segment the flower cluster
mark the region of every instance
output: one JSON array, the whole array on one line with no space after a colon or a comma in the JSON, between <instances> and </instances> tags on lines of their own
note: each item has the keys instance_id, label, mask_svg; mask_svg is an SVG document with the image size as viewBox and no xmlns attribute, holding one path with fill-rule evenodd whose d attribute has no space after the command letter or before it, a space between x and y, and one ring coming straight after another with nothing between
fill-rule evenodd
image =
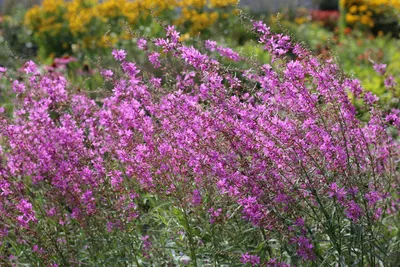
<instances>
[{"instance_id":1,"label":"flower cluster","mask_svg":"<svg viewBox=\"0 0 400 267\"><path fill-rule=\"evenodd\" d=\"M36 246L44 250L32 249L32 253L48 265L53 258L65 265L77 258L81 250L78 242L72 244L68 232L80 231L96 239L98 231L106 229L108 235L137 230L135 253L141 253L143 259L149 258L155 239L150 242L145 227L134 226L147 218L142 198L147 199L152 194L168 202L185 230L180 236L187 236L190 258L196 263L196 248L204 245L193 237L198 231L189 226L204 218L215 230L220 222L229 225L230 216L225 216L226 208L213 199L225 198L236 206L251 229L261 229L265 238L276 235L294 257L303 262L335 261L335 256L349 263L361 258L366 261L375 261L379 231L391 231L385 223L398 214L399 204L398 192L399 176L396 170L399 144L386 130L397 125L399 112L395 110L387 121L371 95L363 91L358 81L344 77L334 62L324 62L283 34L274 34L263 22L254 22L254 31L263 47L274 56L270 64L255 64L250 68L230 69L213 56L213 52L237 61L247 60L231 50L208 40L204 49L186 46L179 42L179 34L173 26L166 29L167 37L137 44L147 53L150 61L165 74L162 78L143 74L134 62L127 61L125 50L114 50L112 54L122 65L116 76L110 69L101 72L112 85L112 93L96 102L84 94L69 90L67 81L62 77L50 74L40 74L35 64L29 61L25 66L26 82L15 81L14 86L19 95L12 119L1 115L0 142L0 241L16 240L25 249ZM250 265L289 266L271 257L248 252L234 259ZM363 122L357 118L357 111L349 97L350 92L356 100L364 100L370 114L369 122ZM356 239L343 236L360 228L364 241L357 244ZM203 210L207 214L190 221L188 209L194 212ZM263 246L269 245L259 237L255 242ZM328 240L327 244L319 245L316 240ZM49 235L37 235L46 230ZM158 228L159 223L149 226Z\"/></svg>"}]
</instances>

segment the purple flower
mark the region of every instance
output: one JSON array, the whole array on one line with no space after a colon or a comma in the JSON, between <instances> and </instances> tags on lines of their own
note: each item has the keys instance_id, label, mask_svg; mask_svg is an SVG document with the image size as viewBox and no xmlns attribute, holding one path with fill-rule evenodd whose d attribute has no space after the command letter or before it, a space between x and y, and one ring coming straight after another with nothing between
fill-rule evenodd
<instances>
[{"instance_id":1,"label":"purple flower","mask_svg":"<svg viewBox=\"0 0 400 267\"><path fill-rule=\"evenodd\" d=\"M374 64L373 67L376 72L381 75L384 75L385 74L387 65L385 64Z\"/></svg>"},{"instance_id":2,"label":"purple flower","mask_svg":"<svg viewBox=\"0 0 400 267\"><path fill-rule=\"evenodd\" d=\"M140 38L139 40L138 38L137 45L140 50L147 50L147 40L146 40L142 38Z\"/></svg>"},{"instance_id":3,"label":"purple flower","mask_svg":"<svg viewBox=\"0 0 400 267\"><path fill-rule=\"evenodd\" d=\"M160 54L156 52L151 52L153 53L150 53L148 57L150 62L151 62L154 68L158 68L162 65L160 65L160 61L159 58Z\"/></svg>"},{"instance_id":4,"label":"purple flower","mask_svg":"<svg viewBox=\"0 0 400 267\"><path fill-rule=\"evenodd\" d=\"M5 73L7 70L8 69L4 67L0 67L0 73Z\"/></svg>"},{"instance_id":5,"label":"purple flower","mask_svg":"<svg viewBox=\"0 0 400 267\"><path fill-rule=\"evenodd\" d=\"M24 83L17 80L16 79L13 83L13 91L16 93L23 93L26 89L26 87Z\"/></svg>"},{"instance_id":6,"label":"purple flower","mask_svg":"<svg viewBox=\"0 0 400 267\"><path fill-rule=\"evenodd\" d=\"M230 59L235 61L239 61L240 59L240 58L239 54L233 51L232 49L223 47L222 46L218 46L216 42L215 41L207 40L205 42L205 48L212 52L216 51L222 56Z\"/></svg>"},{"instance_id":7,"label":"purple flower","mask_svg":"<svg viewBox=\"0 0 400 267\"><path fill-rule=\"evenodd\" d=\"M146 236L142 236L141 239L143 243L143 249L145 250L149 250L151 248L152 244L149 240L149 236L147 234Z\"/></svg>"},{"instance_id":8,"label":"purple flower","mask_svg":"<svg viewBox=\"0 0 400 267\"><path fill-rule=\"evenodd\" d=\"M372 105L378 101L379 100L379 96L378 98L377 96L370 92L365 92L364 96L364 100L370 105Z\"/></svg>"},{"instance_id":9,"label":"purple flower","mask_svg":"<svg viewBox=\"0 0 400 267\"><path fill-rule=\"evenodd\" d=\"M172 50L176 48L177 47L177 43L171 42L169 39L157 38L154 42L155 45L161 47L162 47L164 53L167 53Z\"/></svg>"},{"instance_id":10,"label":"purple flower","mask_svg":"<svg viewBox=\"0 0 400 267\"><path fill-rule=\"evenodd\" d=\"M198 50L193 47L181 47L180 50L181 54L181 58L183 59L185 63L199 69L203 71L209 68L210 62L210 60L208 56L200 53Z\"/></svg>"},{"instance_id":11,"label":"purple flower","mask_svg":"<svg viewBox=\"0 0 400 267\"><path fill-rule=\"evenodd\" d=\"M210 217L210 223L213 224L215 223L216 219L218 219L220 216L222 212L222 209L220 208L217 209L211 208L208 210Z\"/></svg>"},{"instance_id":12,"label":"purple flower","mask_svg":"<svg viewBox=\"0 0 400 267\"><path fill-rule=\"evenodd\" d=\"M353 79L352 80L348 80L346 86L348 86L350 90L351 93L356 97L360 96L362 94L363 90L361 86L361 84L359 80Z\"/></svg>"},{"instance_id":13,"label":"purple flower","mask_svg":"<svg viewBox=\"0 0 400 267\"><path fill-rule=\"evenodd\" d=\"M336 183L332 183L330 187L329 194L330 197L336 197L339 202L342 203L345 199L347 194L345 188L339 188L337 184Z\"/></svg>"},{"instance_id":14,"label":"purple flower","mask_svg":"<svg viewBox=\"0 0 400 267\"><path fill-rule=\"evenodd\" d=\"M114 226L113 222L109 221L106 223L107 230L109 233L113 231Z\"/></svg>"},{"instance_id":15,"label":"purple flower","mask_svg":"<svg viewBox=\"0 0 400 267\"><path fill-rule=\"evenodd\" d=\"M374 215L374 219L376 220L380 220L378 219L382 216L383 210L382 208L379 208L375 210Z\"/></svg>"},{"instance_id":16,"label":"purple flower","mask_svg":"<svg viewBox=\"0 0 400 267\"><path fill-rule=\"evenodd\" d=\"M124 61L126 57L126 53L125 50L121 49L122 50L118 50L114 49L112 52L112 54L117 61Z\"/></svg>"},{"instance_id":17,"label":"purple flower","mask_svg":"<svg viewBox=\"0 0 400 267\"><path fill-rule=\"evenodd\" d=\"M244 199L238 201L243 207L242 213L244 218L250 220L254 225L258 225L261 221L264 216L263 207L262 205L257 202L257 198L254 196L250 196Z\"/></svg>"},{"instance_id":18,"label":"purple flower","mask_svg":"<svg viewBox=\"0 0 400 267\"><path fill-rule=\"evenodd\" d=\"M34 210L33 211L33 206L31 203L24 199L21 199L17 205L16 206L19 211L22 215L21 215L17 217L17 220L20 226L24 228L28 228L30 222L34 222L37 221Z\"/></svg>"},{"instance_id":19,"label":"purple flower","mask_svg":"<svg viewBox=\"0 0 400 267\"><path fill-rule=\"evenodd\" d=\"M121 185L123 181L122 171L112 171L110 174L110 181L112 186L116 188L119 188Z\"/></svg>"},{"instance_id":20,"label":"purple flower","mask_svg":"<svg viewBox=\"0 0 400 267\"><path fill-rule=\"evenodd\" d=\"M399 128L400 128L400 110L398 109L392 109L390 113L385 117L385 120L389 123L391 123Z\"/></svg>"},{"instance_id":21,"label":"purple flower","mask_svg":"<svg viewBox=\"0 0 400 267\"><path fill-rule=\"evenodd\" d=\"M167 37L170 37L173 42L176 43L179 41L180 33L175 30L175 26L173 25L168 25L166 29L166 33Z\"/></svg>"},{"instance_id":22,"label":"purple flower","mask_svg":"<svg viewBox=\"0 0 400 267\"><path fill-rule=\"evenodd\" d=\"M391 88L396 86L398 84L395 81L393 76L391 75L390 75L385 79L384 83L386 88Z\"/></svg>"},{"instance_id":23,"label":"purple flower","mask_svg":"<svg viewBox=\"0 0 400 267\"><path fill-rule=\"evenodd\" d=\"M112 78L114 74L112 70L105 69L101 71L101 75L107 80L108 80Z\"/></svg>"},{"instance_id":24,"label":"purple flower","mask_svg":"<svg viewBox=\"0 0 400 267\"><path fill-rule=\"evenodd\" d=\"M292 238L291 242L296 244L297 246L297 253L303 260L308 261L312 261L316 258L315 254L313 250L313 246L311 242L307 237L303 236L299 236L299 237Z\"/></svg>"},{"instance_id":25,"label":"purple flower","mask_svg":"<svg viewBox=\"0 0 400 267\"><path fill-rule=\"evenodd\" d=\"M55 64L58 65L66 65L72 62L78 61L77 60L77 59L73 57L67 56L65 57L59 58L55 58L54 61Z\"/></svg>"},{"instance_id":26,"label":"purple flower","mask_svg":"<svg viewBox=\"0 0 400 267\"><path fill-rule=\"evenodd\" d=\"M215 41L210 40L206 40L205 43L205 45L206 49L210 50L212 52L216 50L217 46L217 42Z\"/></svg>"},{"instance_id":27,"label":"purple flower","mask_svg":"<svg viewBox=\"0 0 400 267\"><path fill-rule=\"evenodd\" d=\"M297 220L296 218L295 225L299 227L303 227L305 222L303 218L298 218Z\"/></svg>"},{"instance_id":28,"label":"purple flower","mask_svg":"<svg viewBox=\"0 0 400 267\"><path fill-rule=\"evenodd\" d=\"M379 193L375 191L371 191L373 192L370 192L366 194L365 193L365 197L368 201L368 205L371 206L375 205L380 199L381 201L381 197Z\"/></svg>"},{"instance_id":29,"label":"purple flower","mask_svg":"<svg viewBox=\"0 0 400 267\"><path fill-rule=\"evenodd\" d=\"M230 224L238 211L243 219L275 236L286 237L280 242L289 242L303 260L312 261L315 257L311 236L319 239L330 230L322 223L305 215L324 208L328 214L333 213L335 197L343 208L336 209L334 224L346 217L355 222L368 220L374 230L376 220L398 215L396 155L400 145L390 133L400 126L399 109L387 114L371 105L378 99L364 91L357 81L342 78L340 68L331 61L325 61L293 44L289 37L273 33L262 23L254 23L261 45L280 61L265 65L235 64L235 69L227 68L213 53L233 59L238 58L233 51L208 42L209 55L178 42L179 35L173 27L168 28L167 38L155 40L157 52L149 51L149 60L158 67L160 48L173 63L159 70L159 77L166 77L164 83L147 72L143 73L135 63L125 61L126 52L113 51L124 73L107 85L107 94L96 94L96 101L83 91L72 90L66 79L53 73L40 74L33 63L26 64L27 76L22 80L12 80L13 89L17 94L12 116L0 114L0 221L20 227L10 235L3 237L11 229L0 229L1 240L17 242L29 250L33 244L47 244L47 238L34 223L43 224L42 220L52 220L74 231L84 231L90 222L96 221L114 234L118 231L129 231L129 225L140 224L142 196L150 194L196 213L206 211L206 217L193 214L197 219L208 218L210 223ZM262 259L247 252L242 257L243 264L258 265ZM355 98L365 97L366 108L358 109L349 97L349 90ZM365 212L357 202L361 197L369 203L371 216L362 217ZM358 112L365 110L369 112L368 121L360 121ZM41 200L42 208L29 202L33 195ZM263 264L269 266L288 266L272 260ZM138 242L145 247L149 239L145 236ZM287 55L292 52L299 56L294 61ZM105 71L101 74L111 78L111 72ZM38 207L45 212L36 217ZM143 260L150 256L143 250ZM55 258L50 249L48 259ZM75 249L61 243L64 249ZM321 246L321 255L327 251Z\"/></svg>"},{"instance_id":30,"label":"purple flower","mask_svg":"<svg viewBox=\"0 0 400 267\"><path fill-rule=\"evenodd\" d=\"M256 255L252 255L247 252L244 254L242 254L241 258L241 262L244 264L250 264L252 266L256 266L260 264L260 257L259 257Z\"/></svg>"},{"instance_id":31,"label":"purple flower","mask_svg":"<svg viewBox=\"0 0 400 267\"><path fill-rule=\"evenodd\" d=\"M270 33L270 27L267 27L265 23L262 21L256 21L254 22L253 23L253 30L257 32L265 35L269 35Z\"/></svg>"},{"instance_id":32,"label":"purple flower","mask_svg":"<svg viewBox=\"0 0 400 267\"><path fill-rule=\"evenodd\" d=\"M346 216L354 222L355 222L360 218L363 213L362 209L361 208L355 201L351 200L350 202L346 204L346 208L345 210Z\"/></svg>"},{"instance_id":33,"label":"purple flower","mask_svg":"<svg viewBox=\"0 0 400 267\"><path fill-rule=\"evenodd\" d=\"M152 77L150 80L150 82L153 86L157 88L161 87L162 80L163 79L159 78Z\"/></svg>"},{"instance_id":34,"label":"purple flower","mask_svg":"<svg viewBox=\"0 0 400 267\"><path fill-rule=\"evenodd\" d=\"M38 73L36 64L32 61L31 60L27 62L26 62L24 66L24 69L25 73L30 74L36 74Z\"/></svg>"},{"instance_id":35,"label":"purple flower","mask_svg":"<svg viewBox=\"0 0 400 267\"><path fill-rule=\"evenodd\" d=\"M359 191L357 187L351 187L347 190L348 192L348 193L354 197L358 194Z\"/></svg>"},{"instance_id":36,"label":"purple flower","mask_svg":"<svg viewBox=\"0 0 400 267\"><path fill-rule=\"evenodd\" d=\"M198 206L201 205L202 199L201 195L199 190L195 189L194 191L193 189L192 196L192 201L191 201L194 206Z\"/></svg>"},{"instance_id":37,"label":"purple flower","mask_svg":"<svg viewBox=\"0 0 400 267\"><path fill-rule=\"evenodd\" d=\"M240 59L240 57L238 53L229 48L226 48L219 46L218 45L217 49L216 49L221 56L225 57L234 61L239 61Z\"/></svg>"},{"instance_id":38,"label":"purple flower","mask_svg":"<svg viewBox=\"0 0 400 267\"><path fill-rule=\"evenodd\" d=\"M136 65L135 63L131 62L123 62L122 65L121 64L123 70L129 75L133 77L136 77L140 72L140 71Z\"/></svg>"}]
</instances>

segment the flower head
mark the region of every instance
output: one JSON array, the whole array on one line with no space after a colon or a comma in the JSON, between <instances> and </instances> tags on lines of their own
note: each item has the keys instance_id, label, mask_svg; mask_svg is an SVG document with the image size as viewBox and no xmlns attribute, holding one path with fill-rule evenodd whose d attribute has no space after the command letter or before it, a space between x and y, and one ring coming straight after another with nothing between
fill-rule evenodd
<instances>
[{"instance_id":1,"label":"flower head","mask_svg":"<svg viewBox=\"0 0 400 267\"><path fill-rule=\"evenodd\" d=\"M374 64L373 67L376 72L381 75L384 75L385 74L387 65L385 64Z\"/></svg>"},{"instance_id":2,"label":"flower head","mask_svg":"<svg viewBox=\"0 0 400 267\"><path fill-rule=\"evenodd\" d=\"M147 50L147 40L146 40L142 38L140 38L139 40L138 38L137 45L140 50Z\"/></svg>"},{"instance_id":3,"label":"flower head","mask_svg":"<svg viewBox=\"0 0 400 267\"><path fill-rule=\"evenodd\" d=\"M126 57L126 53L125 50L118 50L114 49L112 52L112 54L117 61L124 61Z\"/></svg>"},{"instance_id":4,"label":"flower head","mask_svg":"<svg viewBox=\"0 0 400 267\"><path fill-rule=\"evenodd\" d=\"M247 252L244 254L242 254L241 258L241 262L244 264L250 264L252 266L256 266L260 264L260 257L256 255L252 255Z\"/></svg>"}]
</instances>

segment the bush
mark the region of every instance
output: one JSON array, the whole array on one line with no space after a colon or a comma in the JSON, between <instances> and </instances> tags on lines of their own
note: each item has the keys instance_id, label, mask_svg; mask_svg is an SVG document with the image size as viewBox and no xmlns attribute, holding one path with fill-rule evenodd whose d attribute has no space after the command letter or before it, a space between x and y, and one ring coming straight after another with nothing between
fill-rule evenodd
<instances>
[{"instance_id":1,"label":"bush","mask_svg":"<svg viewBox=\"0 0 400 267\"><path fill-rule=\"evenodd\" d=\"M140 39L138 44L147 56L158 76L142 71L128 59L125 50L113 50L113 56L120 64L120 70L103 69L102 74L106 83L112 83L113 91L104 91L105 96L96 102L79 92L62 77L49 73L40 74L34 62L27 62L24 67L27 76L24 81L11 81L17 96L14 117L1 116L0 146L0 213L1 261L5 264L68 265L123 265L132 264L148 266L183 265L276 266L337 264L342 265L395 265L399 247L399 187L399 143L388 131L397 132L400 125L399 110L384 114L377 105L377 97L363 90L357 80L346 78L332 61L323 61L282 34L274 34L261 22L254 22L254 30L259 36L259 41L271 55L271 64L260 64L210 40L197 47L182 45L178 32L172 26L166 27L166 37L153 40ZM365 102L362 108L371 115L367 122L359 121L356 109L348 97ZM244 62L231 69L229 62ZM385 69L377 64L376 69L381 72Z\"/></svg>"},{"instance_id":2,"label":"bush","mask_svg":"<svg viewBox=\"0 0 400 267\"><path fill-rule=\"evenodd\" d=\"M390 108L400 108L398 101L400 94L399 88L393 90L389 90L385 87L384 82L385 78L375 72L373 67L374 63L386 64L389 72L394 76L397 81L400 74L398 66L399 66L399 62L400 54L397 48L400 44L400 40L386 36L380 36L376 37L370 36L366 39L364 34L359 32L355 32L347 38L343 40L341 44L334 48L333 50L341 62L341 66L346 73L350 75L353 75L359 79L365 89L379 96L381 103Z\"/></svg>"},{"instance_id":3,"label":"bush","mask_svg":"<svg viewBox=\"0 0 400 267\"><path fill-rule=\"evenodd\" d=\"M36 56L37 48L32 41L32 32L31 32L23 27L22 22L25 14L25 10L20 7L16 7L12 12L11 16L7 15L0 18L0 44L1 48L0 50L1 64L9 66L15 66L15 59L10 59L10 54L14 53L23 58L31 58Z\"/></svg>"},{"instance_id":4,"label":"bush","mask_svg":"<svg viewBox=\"0 0 400 267\"><path fill-rule=\"evenodd\" d=\"M99 2L98 0L75 0L71 1L55 0L44 0L42 5L31 8L26 14L24 24L33 32L42 57L54 56L59 57L65 54L72 54L73 50L83 50L84 52L103 51L111 45L115 45L120 38L125 39L130 39L123 26L125 22L137 29L143 28L151 25L151 12L158 17L186 28L189 33L193 35L206 30L218 20L221 15L225 20L230 17L237 1L236 0L212 1L199 0L195 1L165 0L156 1L144 0L137 1L121 0L108 0ZM153 29L153 36L158 33ZM104 35L107 31L111 31L108 35Z\"/></svg>"},{"instance_id":5,"label":"bush","mask_svg":"<svg viewBox=\"0 0 400 267\"><path fill-rule=\"evenodd\" d=\"M377 34L380 31L387 33L391 33L396 36L400 33L400 28L399 24L400 16L400 1L382 0L375 0L371 1L361 0L345 0L345 6L347 10L346 21L351 25L369 29L373 30L373 32Z\"/></svg>"}]
</instances>

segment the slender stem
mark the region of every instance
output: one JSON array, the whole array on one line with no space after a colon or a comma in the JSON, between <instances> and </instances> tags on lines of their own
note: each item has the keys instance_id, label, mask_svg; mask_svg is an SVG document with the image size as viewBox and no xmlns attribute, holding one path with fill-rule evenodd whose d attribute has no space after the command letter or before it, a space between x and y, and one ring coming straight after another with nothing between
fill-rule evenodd
<instances>
[{"instance_id":1,"label":"slender stem","mask_svg":"<svg viewBox=\"0 0 400 267\"><path fill-rule=\"evenodd\" d=\"M189 242L190 253L193 265L193 266L197 266L197 259L196 254L193 237L191 228L189 222L187 214L184 208L183 210L184 218L187 229L187 231Z\"/></svg>"},{"instance_id":2,"label":"slender stem","mask_svg":"<svg viewBox=\"0 0 400 267\"><path fill-rule=\"evenodd\" d=\"M339 9L340 13L339 24L339 33L340 41L343 41L344 39L344 33L346 25L346 19L345 0L339 0Z\"/></svg>"},{"instance_id":3,"label":"slender stem","mask_svg":"<svg viewBox=\"0 0 400 267\"><path fill-rule=\"evenodd\" d=\"M217 251L215 239L215 224L212 224L212 233L213 249L213 262L214 262L213 266L217 266L218 261L217 259L217 255L216 251Z\"/></svg>"}]
</instances>

